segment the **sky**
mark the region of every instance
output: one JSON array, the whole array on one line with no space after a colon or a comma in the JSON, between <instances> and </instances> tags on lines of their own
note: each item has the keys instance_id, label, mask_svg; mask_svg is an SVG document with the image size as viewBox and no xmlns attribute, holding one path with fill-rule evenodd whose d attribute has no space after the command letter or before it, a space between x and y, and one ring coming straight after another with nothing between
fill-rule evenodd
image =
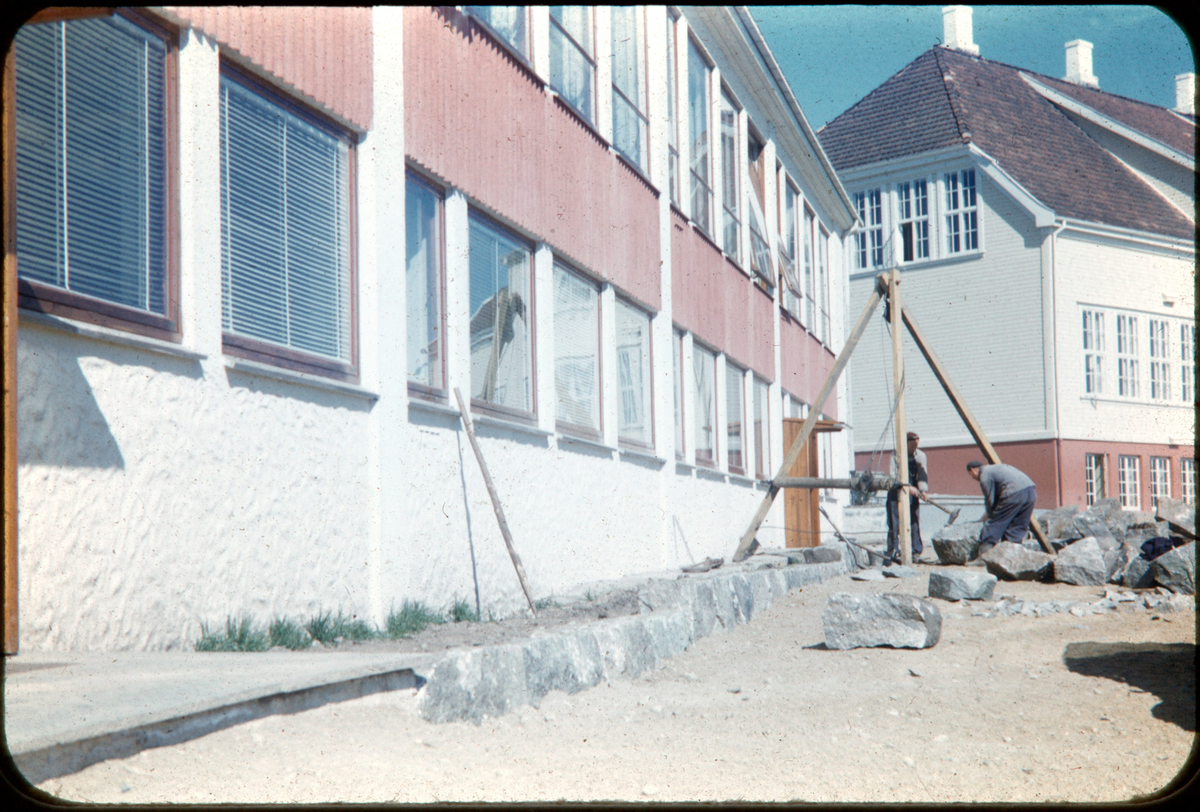
<instances>
[{"instance_id":1,"label":"sky","mask_svg":"<svg viewBox=\"0 0 1200 812\"><path fill-rule=\"evenodd\" d=\"M1065 76L1065 42L1080 38L1093 43L1093 71L1102 90L1170 108L1175 105L1175 75L1195 71L1195 56L1185 32L1169 15L1151 6L973 6L973 39L982 57L1058 78ZM929 48L940 43L943 32L941 5L933 6L755 6L749 7L813 129L821 128Z\"/></svg>"}]
</instances>

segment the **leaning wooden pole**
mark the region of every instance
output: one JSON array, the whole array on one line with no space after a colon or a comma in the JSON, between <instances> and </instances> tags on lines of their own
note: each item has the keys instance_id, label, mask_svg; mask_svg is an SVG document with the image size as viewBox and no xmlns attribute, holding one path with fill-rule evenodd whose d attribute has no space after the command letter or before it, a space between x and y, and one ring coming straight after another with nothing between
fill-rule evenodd
<instances>
[{"instance_id":1,"label":"leaning wooden pole","mask_svg":"<svg viewBox=\"0 0 1200 812\"><path fill-rule=\"evenodd\" d=\"M493 505L496 517L506 546L532 613L536 616L536 610L524 569L519 556L515 549L499 498L474 433L473 426L459 389L455 387L454 391L460 410L464 426L480 468L486 486Z\"/></svg>"},{"instance_id":2,"label":"leaning wooden pole","mask_svg":"<svg viewBox=\"0 0 1200 812\"><path fill-rule=\"evenodd\" d=\"M832 390L871 318L882 296L883 282L880 276L866 306L836 360L834 365L816 399L809 409L809 415L783 461L765 496L732 558L733 562L740 562L752 553L755 543L755 536L781 487L776 481L788 475L817 422L822 406Z\"/></svg>"},{"instance_id":3,"label":"leaning wooden pole","mask_svg":"<svg viewBox=\"0 0 1200 812\"><path fill-rule=\"evenodd\" d=\"M918 348L926 360L977 444L991 464L1001 463L1000 457L986 436L982 428L967 405L912 315L906 308L902 313L903 321ZM1054 556L1055 552L1037 520L1033 519L1030 524L1031 530L1045 551Z\"/></svg>"},{"instance_id":4,"label":"leaning wooden pole","mask_svg":"<svg viewBox=\"0 0 1200 812\"><path fill-rule=\"evenodd\" d=\"M906 429L905 394L905 381L901 319L902 310L899 272L897 268L892 268L888 284L889 313L891 324L894 384L896 392L896 407L894 413L895 445L893 453L896 459L900 489L896 500L898 519L897 532L902 565L909 566L912 562L910 502L905 487L909 481Z\"/></svg>"}]
</instances>

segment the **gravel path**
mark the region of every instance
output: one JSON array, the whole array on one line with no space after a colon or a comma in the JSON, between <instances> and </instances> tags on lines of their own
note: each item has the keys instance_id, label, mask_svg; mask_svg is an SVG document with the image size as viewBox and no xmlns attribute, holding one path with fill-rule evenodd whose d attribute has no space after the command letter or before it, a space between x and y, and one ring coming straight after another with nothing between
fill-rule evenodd
<instances>
[{"instance_id":1,"label":"gravel path","mask_svg":"<svg viewBox=\"0 0 1200 812\"><path fill-rule=\"evenodd\" d=\"M417 716L415 692L397 692L257 721L45 782L40 788L67 800L99 802L379 802L566 800L713 800L917 802L978 801L1120 801L1167 786L1182 767L1195 740L1195 611L1160 612L1126 609L1078 617L1065 612L1042 617L971 616L969 606L939 602L945 617L941 642L929 650L824 650L820 613L830 591L925 592L927 578L863 583L842 576L785 596L747 626L698 641L692 649L641 679L611 682L572 696L552 692L540 704L482 723L427 724ZM1098 600L1103 589L1062 585L1000 583L996 593L1034 601Z\"/></svg>"}]
</instances>

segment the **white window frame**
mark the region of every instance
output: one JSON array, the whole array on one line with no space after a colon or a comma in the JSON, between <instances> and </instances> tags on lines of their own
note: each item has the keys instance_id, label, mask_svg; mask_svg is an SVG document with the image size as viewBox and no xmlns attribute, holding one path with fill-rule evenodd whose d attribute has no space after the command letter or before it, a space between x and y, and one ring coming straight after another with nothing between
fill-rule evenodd
<instances>
[{"instance_id":1,"label":"white window frame","mask_svg":"<svg viewBox=\"0 0 1200 812\"><path fill-rule=\"evenodd\" d=\"M855 236L855 268L860 271L880 269L884 267L884 253L882 187L876 187L855 193L854 198L855 208L863 227Z\"/></svg>"},{"instance_id":2,"label":"white window frame","mask_svg":"<svg viewBox=\"0 0 1200 812\"><path fill-rule=\"evenodd\" d=\"M772 470L770 466L771 434L770 427L771 403L769 383L754 375L752 384L755 461L754 478L761 480L769 478Z\"/></svg>"},{"instance_id":3,"label":"white window frame","mask_svg":"<svg viewBox=\"0 0 1200 812\"><path fill-rule=\"evenodd\" d=\"M550 6L549 21L549 42L550 86L561 100L592 126L596 125L597 92L596 27L594 6ZM583 38L590 41L581 43L575 35L568 31L564 22L559 20L554 13L555 8L578 8L584 11L588 29ZM578 55L583 60L582 71L578 75L585 85L587 98L581 105L580 100L572 98L571 81L576 75L573 71L581 66L566 65L567 57L572 54ZM554 70L556 52L562 63L559 73Z\"/></svg>"},{"instance_id":4,"label":"white window frame","mask_svg":"<svg viewBox=\"0 0 1200 812\"><path fill-rule=\"evenodd\" d=\"M783 222L783 233L781 237L782 249L779 253L781 261L781 303L785 311L800 323L803 306L803 281L798 271L797 264L799 256L798 236L800 232L800 224L799 213L802 207L802 198L798 189L789 176L783 172L784 191L781 218Z\"/></svg>"},{"instance_id":5,"label":"white window frame","mask_svg":"<svg viewBox=\"0 0 1200 812\"><path fill-rule=\"evenodd\" d=\"M1103 394L1104 331L1104 311L1084 308L1081 312L1084 370L1084 394L1097 395Z\"/></svg>"},{"instance_id":6,"label":"white window frame","mask_svg":"<svg viewBox=\"0 0 1200 812\"><path fill-rule=\"evenodd\" d=\"M1196 367L1194 351L1195 347L1195 325L1188 323L1180 323L1180 399L1185 403L1193 403L1195 399L1196 373Z\"/></svg>"},{"instance_id":7,"label":"white window frame","mask_svg":"<svg viewBox=\"0 0 1200 812\"><path fill-rule=\"evenodd\" d=\"M406 174L406 228L412 229L414 217L410 211L409 190L413 186L432 195L435 205L434 243L432 250L436 257L427 256L423 284L428 289L423 296L415 289L414 274L421 273L412 267L414 244L410 233L406 243L406 308L408 388L410 395L440 399L446 398L445 283L446 274L445 237L445 194L443 189L410 170ZM435 347L436 360L428 360L431 353L428 349L418 350L415 346L421 332L428 338L428 323L424 331L417 331L411 320L414 298L424 305L426 318L435 321L433 340L421 340L425 348ZM437 261L436 279L428 279L430 259ZM424 377L414 374L424 367L430 373ZM414 361L423 355L427 359L424 363L418 362L414 370Z\"/></svg>"},{"instance_id":8,"label":"white window frame","mask_svg":"<svg viewBox=\"0 0 1200 812\"><path fill-rule=\"evenodd\" d=\"M816 241L816 255L817 283L819 299L820 339L827 347L832 347L832 339L830 309L830 286L828 254L829 234L815 217L814 220L817 230Z\"/></svg>"},{"instance_id":9,"label":"white window frame","mask_svg":"<svg viewBox=\"0 0 1200 812\"><path fill-rule=\"evenodd\" d=\"M679 146L679 115L678 80L679 74L678 55L678 16L673 9L668 8L666 15L667 86L668 144L668 182L670 203L677 208L681 208L681 174Z\"/></svg>"},{"instance_id":10,"label":"white window frame","mask_svg":"<svg viewBox=\"0 0 1200 812\"><path fill-rule=\"evenodd\" d=\"M647 311L620 297L616 297L616 332L617 344L615 356L618 383L617 404L618 439L620 444L645 449L652 449L654 445L653 408L653 386L652 317ZM631 345L621 345L622 315L631 315L644 320L644 342L640 347L645 351L639 354L637 366L642 374L640 381L624 380L625 372L634 372L634 366L622 351ZM638 406L639 399L641 408L640 425L641 436L634 436L630 430L627 405L631 402Z\"/></svg>"},{"instance_id":11,"label":"white window frame","mask_svg":"<svg viewBox=\"0 0 1200 812\"><path fill-rule=\"evenodd\" d=\"M1194 458L1181 458L1181 500L1187 504L1192 506L1196 506L1196 467Z\"/></svg>"},{"instance_id":12,"label":"white window frame","mask_svg":"<svg viewBox=\"0 0 1200 812\"><path fill-rule=\"evenodd\" d=\"M697 466L716 468L718 455L717 431L718 421L716 373L717 353L693 341L694 398L695 440L694 456ZM701 425L702 416L706 413L703 404L707 399L709 423L706 429L709 435L708 448L702 450L702 437L706 427ZM708 398L704 398L701 389L701 382L706 379L710 382Z\"/></svg>"},{"instance_id":13,"label":"white window frame","mask_svg":"<svg viewBox=\"0 0 1200 812\"><path fill-rule=\"evenodd\" d=\"M610 51L612 82L612 143L615 150L644 174L649 172L649 124L647 114L645 27L644 6L615 6L610 8L611 33L610 38ZM627 11L632 16L634 29L632 38L635 63L634 88L623 88L618 84L617 65L617 51L623 41L619 38L616 26L617 15ZM619 110L631 111L637 130L635 154L630 154L629 146L618 135ZM637 98L630 99L627 90L631 90Z\"/></svg>"},{"instance_id":14,"label":"white window frame","mask_svg":"<svg viewBox=\"0 0 1200 812\"><path fill-rule=\"evenodd\" d=\"M1098 500L1106 497L1105 454L1084 453L1085 491L1085 501L1087 506L1091 506Z\"/></svg>"},{"instance_id":15,"label":"white window frame","mask_svg":"<svg viewBox=\"0 0 1200 812\"><path fill-rule=\"evenodd\" d=\"M713 237L713 181L714 171L712 106L713 90L713 66L703 49L693 37L688 36L688 111L690 219L702 232ZM705 126L703 156L698 159L697 136L693 126L697 121ZM693 101L692 88L703 89L703 97L698 104ZM697 78L695 69L702 65L702 76ZM704 171L703 179L697 172L698 167Z\"/></svg>"},{"instance_id":16,"label":"white window frame","mask_svg":"<svg viewBox=\"0 0 1200 812\"><path fill-rule=\"evenodd\" d=\"M1170 353L1170 324L1166 319L1148 319L1149 335L1148 347L1150 360L1149 365L1150 399L1155 400L1171 400L1171 365L1169 361Z\"/></svg>"},{"instance_id":17,"label":"white window frame","mask_svg":"<svg viewBox=\"0 0 1200 812\"><path fill-rule=\"evenodd\" d=\"M719 160L722 196L721 244L723 252L736 263L741 264L741 215L740 194L741 156L739 132L740 122L740 110L728 89L722 86L718 98Z\"/></svg>"},{"instance_id":18,"label":"white window frame","mask_svg":"<svg viewBox=\"0 0 1200 812\"><path fill-rule=\"evenodd\" d=\"M736 365L726 355L725 368L725 408L722 415L722 422L725 428L726 446L726 460L727 470L731 473L742 475L746 474L746 403L745 392L746 370ZM734 463L733 456L736 452L738 464ZM737 414L733 413L736 404Z\"/></svg>"},{"instance_id":19,"label":"white window frame","mask_svg":"<svg viewBox=\"0 0 1200 812\"><path fill-rule=\"evenodd\" d=\"M1156 509L1160 498L1171 498L1171 461L1170 457L1150 456L1150 486L1151 508Z\"/></svg>"},{"instance_id":20,"label":"white window frame","mask_svg":"<svg viewBox=\"0 0 1200 812\"><path fill-rule=\"evenodd\" d=\"M675 409L675 439L676 443L675 454L678 460L685 460L686 444L686 438L685 423L686 415L683 367L684 337L683 331L673 328L672 332L673 382Z\"/></svg>"},{"instance_id":21,"label":"white window frame","mask_svg":"<svg viewBox=\"0 0 1200 812\"><path fill-rule=\"evenodd\" d=\"M944 215L943 219L945 240L943 244L943 250L946 256L956 256L981 252L982 243L978 206L978 175L972 167L944 173L942 178Z\"/></svg>"},{"instance_id":22,"label":"white window frame","mask_svg":"<svg viewBox=\"0 0 1200 812\"><path fill-rule=\"evenodd\" d=\"M929 205L929 181L926 177L898 183L896 188L898 223L901 241L898 259L900 264L906 264L926 261L932 259L932 250Z\"/></svg>"},{"instance_id":23,"label":"white window frame","mask_svg":"<svg viewBox=\"0 0 1200 812\"><path fill-rule=\"evenodd\" d=\"M1122 509L1140 510L1140 457L1136 455L1118 455L1118 495Z\"/></svg>"},{"instance_id":24,"label":"white window frame","mask_svg":"<svg viewBox=\"0 0 1200 812\"><path fill-rule=\"evenodd\" d=\"M1118 313L1116 318L1117 328L1117 366L1118 396L1135 400L1140 397L1140 386L1137 326L1138 316L1127 313Z\"/></svg>"},{"instance_id":25,"label":"white window frame","mask_svg":"<svg viewBox=\"0 0 1200 812\"><path fill-rule=\"evenodd\" d=\"M601 339L602 327L602 298L600 288L598 284L556 258L552 268L554 303L554 337L555 413L556 429L562 433L582 436L599 441L603 437L604 419L602 382L603 376ZM566 323L561 317L564 311L560 308L560 280L569 279L581 288L586 287L593 296L592 300L594 321L592 335L593 343L589 345L594 361L594 370L591 378L594 402L591 406L592 424L571 419L562 412L567 395L567 377L578 379L575 375L568 376L564 373L568 359L563 353L568 343L564 340Z\"/></svg>"}]
</instances>

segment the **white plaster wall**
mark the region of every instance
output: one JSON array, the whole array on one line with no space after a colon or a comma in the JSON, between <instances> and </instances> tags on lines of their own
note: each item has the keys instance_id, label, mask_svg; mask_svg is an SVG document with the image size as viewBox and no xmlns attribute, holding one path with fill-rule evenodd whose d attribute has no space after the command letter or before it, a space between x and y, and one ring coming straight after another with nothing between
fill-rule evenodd
<instances>
[{"instance_id":1,"label":"white plaster wall","mask_svg":"<svg viewBox=\"0 0 1200 812\"><path fill-rule=\"evenodd\" d=\"M1060 429L1064 438L1128 442L1192 444L1195 427L1194 406L1180 400L1178 321L1191 320L1194 312L1194 259L1190 256L1064 230L1056 239L1056 303L1059 409ZM1082 304L1125 311L1137 316L1141 399L1133 401L1117 397L1116 314L1105 312L1105 344L1104 393L1096 398L1084 393L1081 314ZM1171 402L1157 403L1150 400L1148 337L1148 320L1161 317L1170 321ZM1173 307L1164 304L1164 296L1174 302Z\"/></svg>"}]
</instances>

